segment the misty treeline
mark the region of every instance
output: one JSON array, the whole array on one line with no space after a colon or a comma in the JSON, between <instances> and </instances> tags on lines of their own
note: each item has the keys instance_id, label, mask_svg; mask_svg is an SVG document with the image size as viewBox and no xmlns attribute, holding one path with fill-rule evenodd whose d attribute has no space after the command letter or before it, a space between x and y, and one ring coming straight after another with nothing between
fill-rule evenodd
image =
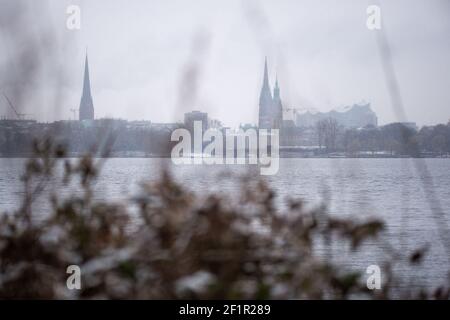
<instances>
[{"instance_id":1,"label":"misty treeline","mask_svg":"<svg viewBox=\"0 0 450 320\"><path fill-rule=\"evenodd\" d=\"M93 158L88 154L78 159L67 159L64 146L46 139L33 144L34 156L28 159L24 169L22 201L14 211L0 214L0 298L7 299L33 298L50 299L176 299L180 298L197 299L334 299L367 298L378 299L403 298L448 299L450 293L448 280L443 279L442 286L430 289L415 286L408 288L405 272L394 271L399 267L419 268L427 252L423 247L416 250L400 250L381 244L385 238L385 224L381 220L329 216L325 205L308 208L301 199L286 199L286 208L280 209L274 203L276 195L269 185L253 175L235 176L242 188L232 195L196 193L172 177L169 171L162 168L160 179L152 183L143 182L139 192L121 203L112 199L98 200L94 188L96 181L102 177L102 167L107 158ZM379 289L368 290L366 270L349 270L334 259L344 247L352 254L360 252L367 241L374 241L386 249L378 264L382 274ZM79 267L81 279L79 289L69 290L67 269ZM48 199L50 207L43 212L36 204L36 200ZM63 192L71 189L75 184L80 192Z\"/></svg>"},{"instance_id":2,"label":"misty treeline","mask_svg":"<svg viewBox=\"0 0 450 320\"><path fill-rule=\"evenodd\" d=\"M37 137L43 138L49 136L68 147L68 152L79 154L92 150L93 146L100 145L110 137L115 137L111 147L111 154L115 156L123 152L140 152L140 156L169 156L174 144L171 140L172 129L185 127L181 124L150 126L128 125L126 121L120 120L103 119L97 121L95 126L87 126L81 122L75 122L34 123L24 128L17 125L12 121L4 120L0 128L0 154L4 156L31 156L33 139ZM368 126L357 129L350 129L342 127L334 119L330 118L319 121L314 128L298 128L294 131L284 128L280 130L282 146L288 140L284 137L298 135L306 145L315 145L320 148L314 152L318 156L338 152L344 153L349 156L356 155L360 152L372 153L379 156L382 151L384 156L434 157L448 155L450 151L450 124L440 124L433 126L425 126L418 130L402 123L393 123L378 127Z\"/></svg>"},{"instance_id":3,"label":"misty treeline","mask_svg":"<svg viewBox=\"0 0 450 320\"><path fill-rule=\"evenodd\" d=\"M155 126L150 127L140 126L127 127L127 121L106 119L96 120L96 125L86 125L86 123L75 121L70 122L38 123L31 124L25 128L16 125L14 121L10 121L10 125L7 124L8 120L4 121L6 125L0 124L0 154L7 157L14 156L31 156L33 151L33 141L37 138L43 139L46 137L52 137L57 142L66 146L69 155L79 155L93 150L97 146L101 145L108 141L112 140L110 147L110 154L117 152L139 152L140 156L169 156L173 144L170 139L172 129L165 127L156 128Z\"/></svg>"},{"instance_id":4,"label":"misty treeline","mask_svg":"<svg viewBox=\"0 0 450 320\"><path fill-rule=\"evenodd\" d=\"M318 122L314 129L318 145L322 148L322 153L339 152L344 152L350 155L359 152L384 152L392 156L410 156L414 157L423 156L441 156L450 153L450 124L440 124L433 126L425 126L418 130L402 123L393 123L378 127L372 126L356 129L346 129L338 125L338 123L332 119L326 119Z\"/></svg>"}]
</instances>

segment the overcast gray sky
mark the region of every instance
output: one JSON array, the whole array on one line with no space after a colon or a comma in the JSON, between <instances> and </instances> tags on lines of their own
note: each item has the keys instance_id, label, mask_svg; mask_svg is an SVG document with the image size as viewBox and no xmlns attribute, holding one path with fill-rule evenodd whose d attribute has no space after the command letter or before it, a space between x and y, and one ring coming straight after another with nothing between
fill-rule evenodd
<instances>
[{"instance_id":1,"label":"overcast gray sky","mask_svg":"<svg viewBox=\"0 0 450 320\"><path fill-rule=\"evenodd\" d=\"M150 120L156 122L181 121L184 112L195 109L205 111L231 127L246 122L257 123L258 99L262 78L264 55L268 58L272 87L277 73L284 107L313 108L323 111L363 101L371 102L381 124L396 121L387 90L374 33L366 28L366 8L373 1L349 0L293 1L283 0L248 1L240 0L152 0L26 1L1 0L0 22L1 72L0 87L12 97L20 109L45 122L73 117L69 109L79 107L84 66L84 54L88 47L92 90L96 117L107 117ZM391 45L393 60L408 119L421 125L447 122L450 117L450 0L391 0L380 2L382 23ZM81 7L81 30L66 29L66 7L72 3ZM0 99L0 115L7 114L7 105Z\"/></svg>"}]
</instances>

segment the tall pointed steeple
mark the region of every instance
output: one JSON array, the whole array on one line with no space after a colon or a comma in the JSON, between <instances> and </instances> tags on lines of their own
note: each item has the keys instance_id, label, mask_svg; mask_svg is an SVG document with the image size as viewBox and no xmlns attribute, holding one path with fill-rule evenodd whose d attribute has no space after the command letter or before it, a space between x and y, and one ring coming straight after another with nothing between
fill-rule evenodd
<instances>
[{"instance_id":1,"label":"tall pointed steeple","mask_svg":"<svg viewBox=\"0 0 450 320\"><path fill-rule=\"evenodd\" d=\"M83 93L87 95L87 96L91 96L90 84L89 71L88 59L88 55L86 53L85 64L84 80L83 87Z\"/></svg>"},{"instance_id":2,"label":"tall pointed steeple","mask_svg":"<svg viewBox=\"0 0 450 320\"><path fill-rule=\"evenodd\" d=\"M272 103L272 96L269 82L267 62L267 58L265 58L264 70L263 83L262 88L260 93L259 104L259 128L270 128L270 120L269 120Z\"/></svg>"},{"instance_id":3,"label":"tall pointed steeple","mask_svg":"<svg viewBox=\"0 0 450 320\"><path fill-rule=\"evenodd\" d=\"M274 90L274 94L273 96L274 100L279 99L280 99L280 90L279 88L277 74L276 76L276 80Z\"/></svg>"},{"instance_id":4,"label":"tall pointed steeple","mask_svg":"<svg viewBox=\"0 0 450 320\"><path fill-rule=\"evenodd\" d=\"M276 75L276 80L274 88L273 102L272 119L272 127L277 129L281 128L282 124L282 108L283 110L280 94L280 89L278 83L278 79Z\"/></svg>"},{"instance_id":5,"label":"tall pointed steeple","mask_svg":"<svg viewBox=\"0 0 450 320\"><path fill-rule=\"evenodd\" d=\"M81 98L79 112L79 120L94 120L94 109L91 92L90 83L89 71L88 62L88 56L86 51L85 66L82 97Z\"/></svg>"},{"instance_id":6,"label":"tall pointed steeple","mask_svg":"<svg viewBox=\"0 0 450 320\"><path fill-rule=\"evenodd\" d=\"M267 57L265 57L264 71L263 88L263 89L268 88L270 89L268 74L267 61Z\"/></svg>"}]
</instances>

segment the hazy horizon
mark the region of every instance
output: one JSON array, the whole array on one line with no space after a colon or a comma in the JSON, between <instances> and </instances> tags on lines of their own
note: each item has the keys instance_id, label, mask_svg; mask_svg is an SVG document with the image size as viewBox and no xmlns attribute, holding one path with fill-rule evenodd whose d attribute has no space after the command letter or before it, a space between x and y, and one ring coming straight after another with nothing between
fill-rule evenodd
<instances>
[{"instance_id":1,"label":"hazy horizon","mask_svg":"<svg viewBox=\"0 0 450 320\"><path fill-rule=\"evenodd\" d=\"M91 83L96 118L108 117L159 122L182 121L184 112L201 109L228 126L237 126L241 123L257 123L258 101L262 80L264 57L268 58L270 81L272 88L277 74L284 107L325 111L363 101L370 102L381 124L398 121L391 105L377 47L375 32L366 28L366 7L373 2L351 1L263 1L174 1L57 1L1 1L0 43L5 53L1 58L0 88L10 96L19 110L40 121L50 121L73 118L70 109L79 108L84 67L84 54L88 51ZM419 125L446 123L450 118L450 37L450 3L444 0L422 1L402 1L379 1L383 30L388 37L407 117ZM79 5L81 9L81 30L66 29L66 8L70 5ZM0 116L12 116L3 98L0 102Z\"/></svg>"}]
</instances>

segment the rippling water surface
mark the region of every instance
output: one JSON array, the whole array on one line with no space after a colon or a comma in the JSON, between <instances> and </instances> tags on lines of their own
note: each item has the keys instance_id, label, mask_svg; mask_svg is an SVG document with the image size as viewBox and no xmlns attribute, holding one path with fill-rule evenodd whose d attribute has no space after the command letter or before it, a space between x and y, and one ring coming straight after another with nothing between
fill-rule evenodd
<instances>
[{"instance_id":1,"label":"rippling water surface","mask_svg":"<svg viewBox=\"0 0 450 320\"><path fill-rule=\"evenodd\" d=\"M312 206L323 202L327 203L330 214L343 216L348 215L362 218L375 216L383 218L388 226L385 244L368 243L364 248L363 252L355 256L347 249L336 244L339 255L333 258L351 267L363 271L369 264L380 264L383 259L383 251L389 243L404 253L430 243L431 247L423 266L413 269L398 267L399 271L405 273L405 282L398 286L425 285L431 287L446 280L447 273L450 269L448 252L445 248L438 225L450 224L450 159L281 159L279 172L275 176L264 177L277 194L277 202L280 207L287 197L300 197ZM258 167L240 166L197 166L192 165L175 166L167 159L115 158L107 160L102 170L101 178L95 186L97 198L119 201L130 197L139 190L139 183L143 181L152 181L158 178L163 166L169 167L178 181L188 188L203 195L213 192L221 193L231 197L239 195L239 181L234 177L246 174L259 175ZM25 159L0 159L0 211L11 211L17 207L22 193L22 184L20 179ZM36 209L44 214L48 205L46 199L40 199L36 204ZM75 186L71 190L64 191L63 195L69 195L73 192L78 192Z\"/></svg>"}]
</instances>

